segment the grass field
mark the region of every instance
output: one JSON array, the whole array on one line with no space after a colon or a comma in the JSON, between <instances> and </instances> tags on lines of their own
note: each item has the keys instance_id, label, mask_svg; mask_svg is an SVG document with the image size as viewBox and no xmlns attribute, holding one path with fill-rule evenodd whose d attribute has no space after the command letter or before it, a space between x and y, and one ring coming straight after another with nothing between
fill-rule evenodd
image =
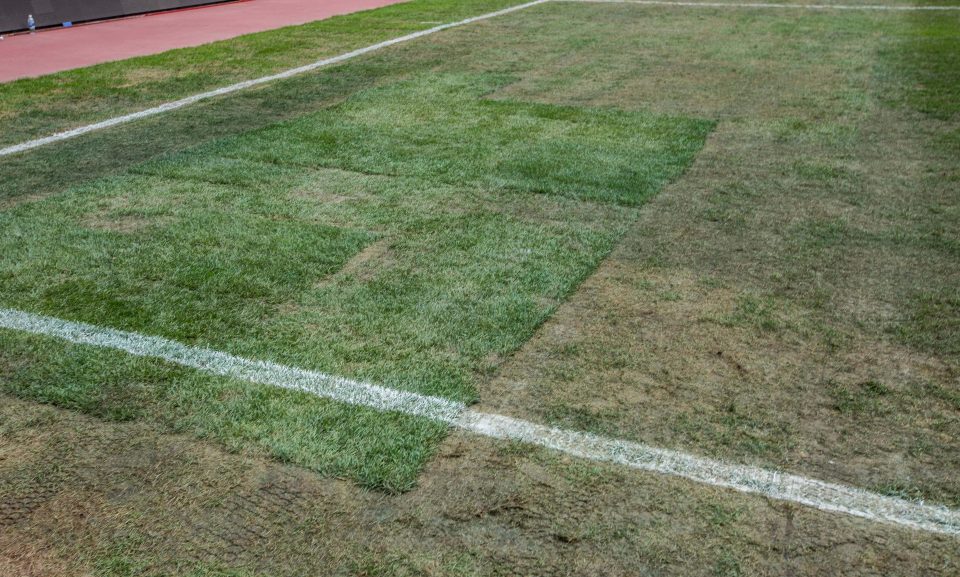
<instances>
[{"instance_id":1,"label":"grass field","mask_svg":"<svg viewBox=\"0 0 960 577\"><path fill-rule=\"evenodd\" d=\"M149 335L463 402L503 415L793 473L958 509L960 501L960 13L732 9L553 2L432 35L321 70L0 160L0 306ZM0 575L950 575L960 572L957 539L468 435L427 419L363 408L20 332L0 329ZM510 5L500 1L415 0L405 4L189 49L0 85L0 145L13 144Z\"/></svg>"}]
</instances>

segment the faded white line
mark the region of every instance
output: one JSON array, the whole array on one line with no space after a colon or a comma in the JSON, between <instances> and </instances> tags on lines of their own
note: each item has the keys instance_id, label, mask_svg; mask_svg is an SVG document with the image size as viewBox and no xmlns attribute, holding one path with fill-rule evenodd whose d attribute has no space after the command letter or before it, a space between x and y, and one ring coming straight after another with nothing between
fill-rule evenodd
<instances>
[{"instance_id":1,"label":"faded white line","mask_svg":"<svg viewBox=\"0 0 960 577\"><path fill-rule=\"evenodd\" d=\"M804 505L825 511L842 513L875 521L894 524L931 532L960 536L960 511L886 496L856 488L762 468L732 464L675 451L573 431L559 429L498 415L467 411L456 424L462 428L484 436L526 442L585 459L613 463L641 470L685 478L696 482Z\"/></svg>"},{"instance_id":2,"label":"faded white line","mask_svg":"<svg viewBox=\"0 0 960 577\"><path fill-rule=\"evenodd\" d=\"M953 11L960 10L960 6L946 6L926 5L922 6L874 5L814 4L770 3L754 3L675 1L664 0L552 0L560 2L585 3L616 3L658 6L722 8L795 9L822 10L882 11Z\"/></svg>"},{"instance_id":3,"label":"faded white line","mask_svg":"<svg viewBox=\"0 0 960 577\"><path fill-rule=\"evenodd\" d=\"M558 429L505 416L469 410L461 403L441 398L426 396L273 363L246 359L218 351L186 345L171 340L73 322L11 309L0 309L0 327L40 335L59 338L70 342L124 351L137 356L155 358L218 375L313 394L324 398L383 411L394 411L447 423L467 431L492 438L513 440L536 445L577 457L602 462L608 462L646 471L680 477L700 483L797 503L815 508L937 533L960 536L960 512L945 507L904 500L854 488L762 468L732 464L665 449L573 431Z\"/></svg>"},{"instance_id":4,"label":"faded white line","mask_svg":"<svg viewBox=\"0 0 960 577\"><path fill-rule=\"evenodd\" d=\"M500 16L548 2L553 0L537 0L451 23L444 24L382 42L275 74L241 82L187 97L137 112L120 116L0 149L0 157L20 153L46 145L145 118L165 113L208 99L244 90L256 86L299 75L348 60L398 44L406 42L449 29Z\"/></svg>"}]
</instances>

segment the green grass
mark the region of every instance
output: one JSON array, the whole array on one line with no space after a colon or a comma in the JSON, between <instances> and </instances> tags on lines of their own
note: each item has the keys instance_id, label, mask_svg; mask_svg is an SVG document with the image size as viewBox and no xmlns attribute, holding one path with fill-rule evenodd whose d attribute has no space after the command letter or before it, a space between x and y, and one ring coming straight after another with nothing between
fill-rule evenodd
<instances>
[{"instance_id":1,"label":"green grass","mask_svg":"<svg viewBox=\"0 0 960 577\"><path fill-rule=\"evenodd\" d=\"M455 21L511 5L510 0L416 0L379 9L352 14L304 25L239 37L225 41L4 84L0 84L0 144L12 144L240 81L283 70L432 26L431 22ZM415 71L427 70L452 55L448 49L443 55L432 44L420 42L393 48L334 67L208 101L164 115L18 155L0 158L0 210L18 198L57 193L80 183L116 173L145 160L227 136L234 135L327 107L362 89L395 81ZM442 35L457 35L457 29Z\"/></svg>"},{"instance_id":2,"label":"green grass","mask_svg":"<svg viewBox=\"0 0 960 577\"><path fill-rule=\"evenodd\" d=\"M909 15L910 26L905 30L899 30L894 41L881 52L888 73L898 77L898 90L891 95L893 99L933 117L946 120L955 117L960 110L960 16L950 13L933 15L920 13Z\"/></svg>"},{"instance_id":3,"label":"green grass","mask_svg":"<svg viewBox=\"0 0 960 577\"><path fill-rule=\"evenodd\" d=\"M444 426L425 420L352 407L301 394L218 378L113 351L62 343L5 331L0 332L0 361L6 368L2 388L21 397L85 412L110 421L149 420L170 431L213 441L233 452L260 453L293 462L328 476L348 476L364 486L390 491L410 489L425 460L445 434Z\"/></svg>"},{"instance_id":4,"label":"green grass","mask_svg":"<svg viewBox=\"0 0 960 577\"><path fill-rule=\"evenodd\" d=\"M341 106L133 167L129 171L0 213L0 302L7 306L154 335L466 401L475 400L474 378L489 371L498 358L518 348L610 250L635 215L634 208L689 164L712 125L708 122L629 112L481 100L504 79L487 75L423 75L403 83L359 93ZM5 366L13 367L3 389L15 394L116 419L145 418L216 440L236 450L254 447L329 475L349 476L368 486L397 492L409 488L443 432L443 427L417 419L352 408L295 394L211 378L112 353L4 333Z\"/></svg>"},{"instance_id":5,"label":"green grass","mask_svg":"<svg viewBox=\"0 0 960 577\"><path fill-rule=\"evenodd\" d=\"M167 52L0 84L0 121L4 125L0 144L11 144L81 124L132 111L240 81L263 76L434 26L436 22L453 22L516 4L513 0L416 0L372 10L339 16L307 24L256 33L195 47L173 50Z\"/></svg>"},{"instance_id":6,"label":"green grass","mask_svg":"<svg viewBox=\"0 0 960 577\"><path fill-rule=\"evenodd\" d=\"M956 189L960 181L960 127L956 124L960 110L960 15L946 14L941 18L932 18L924 13L909 17L908 23L881 52L881 68L890 88L884 94L894 105L907 108L943 122L942 128L924 140L925 152L932 161L939 161L940 168L924 175L925 185ZM960 356L960 292L955 280L946 286L920 284L904 299L909 306L907 313L887 329L889 333L917 349L951 357ZM957 262L960 257L960 216L954 196L944 193L936 203L931 203L921 218L925 225L921 231L904 231L900 226L889 241L900 244L909 243L940 253Z\"/></svg>"},{"instance_id":7,"label":"green grass","mask_svg":"<svg viewBox=\"0 0 960 577\"><path fill-rule=\"evenodd\" d=\"M432 26L437 22L451 22L513 5L512 0L416 0L379 9L351 14L303 25L249 35L211 44L73 70L34 79L25 79L0 85L0 145L13 144L204 91L297 66ZM58 193L72 186L121 171L136 163L223 137L241 133L329 106L362 89L398 80L413 72L427 70L455 56L449 49L442 53L431 43L415 42L318 71L201 103L171 113L22 154L0 158L0 209L17 198ZM457 35L457 29L438 36ZM457 49L461 56L467 45Z\"/></svg>"},{"instance_id":8,"label":"green grass","mask_svg":"<svg viewBox=\"0 0 960 577\"><path fill-rule=\"evenodd\" d=\"M362 94L341 106L249 135L218 151L224 155L290 166L339 168L370 173L428 177L454 184L565 195L585 199L637 205L681 173L702 145L705 134L713 125L708 121L608 110L593 110L479 98L509 84L509 79L492 76L438 76L430 75Z\"/></svg>"}]
</instances>

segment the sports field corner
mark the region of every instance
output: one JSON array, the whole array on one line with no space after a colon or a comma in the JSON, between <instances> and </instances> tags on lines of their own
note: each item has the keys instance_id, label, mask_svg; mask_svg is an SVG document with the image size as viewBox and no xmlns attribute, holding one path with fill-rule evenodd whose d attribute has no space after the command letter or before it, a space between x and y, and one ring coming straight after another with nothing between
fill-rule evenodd
<instances>
[{"instance_id":1,"label":"sports field corner","mask_svg":"<svg viewBox=\"0 0 960 577\"><path fill-rule=\"evenodd\" d=\"M951 575L960 573L960 54L960 5L948 2L736 3L635 0L416 0L297 26L0 85L0 530L0 575Z\"/></svg>"}]
</instances>

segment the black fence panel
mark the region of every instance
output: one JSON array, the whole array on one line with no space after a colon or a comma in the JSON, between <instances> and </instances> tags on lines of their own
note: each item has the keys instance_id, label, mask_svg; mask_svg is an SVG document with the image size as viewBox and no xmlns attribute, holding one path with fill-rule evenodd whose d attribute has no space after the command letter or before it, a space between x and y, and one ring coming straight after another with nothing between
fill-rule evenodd
<instances>
[{"instance_id":1,"label":"black fence panel","mask_svg":"<svg viewBox=\"0 0 960 577\"><path fill-rule=\"evenodd\" d=\"M66 21L75 23L166 10L223 2L228 0L0 0L0 32L8 32L27 29L27 16L33 14L37 27L59 26Z\"/></svg>"}]
</instances>

